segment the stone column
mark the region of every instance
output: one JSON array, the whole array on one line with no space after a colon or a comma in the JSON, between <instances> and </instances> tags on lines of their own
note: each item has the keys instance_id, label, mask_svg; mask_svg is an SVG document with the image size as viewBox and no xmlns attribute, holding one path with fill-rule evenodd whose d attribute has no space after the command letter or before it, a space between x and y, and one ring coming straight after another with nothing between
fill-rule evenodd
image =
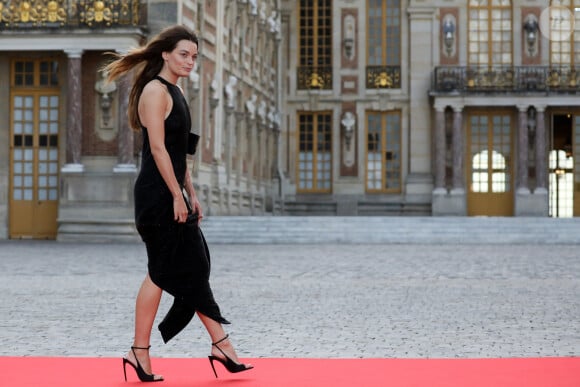
<instances>
[{"instance_id":1,"label":"stone column","mask_svg":"<svg viewBox=\"0 0 580 387\"><path fill-rule=\"evenodd\" d=\"M129 127L127 111L128 113L128 106L131 84L129 75L127 74L119 79L119 86L118 90L119 100L119 113L120 111L118 122L118 162L113 171L117 173L129 172L132 173L137 171L134 159L134 134L133 129Z\"/></svg>"},{"instance_id":2,"label":"stone column","mask_svg":"<svg viewBox=\"0 0 580 387\"><path fill-rule=\"evenodd\" d=\"M68 66L67 76L68 82L67 87L67 91L66 152L66 162L62 169L63 172L84 172L84 167L81 160L82 142L82 105L81 74L82 50L67 50L66 53L68 57Z\"/></svg>"},{"instance_id":3,"label":"stone column","mask_svg":"<svg viewBox=\"0 0 580 387\"><path fill-rule=\"evenodd\" d=\"M432 70L434 66L433 39L436 7L426 4L415 4L407 8L409 16L409 35L413 35L413 44L409 46L408 63L405 58L402 64L403 78L408 80L409 84L410 102L409 108L412 113L409 116L409 148L408 172L405 183L406 201L415 203L430 202L433 189L433 179L431 162L432 158L431 121L424 119L432 112L427 91L431 86Z\"/></svg>"},{"instance_id":4,"label":"stone column","mask_svg":"<svg viewBox=\"0 0 580 387\"><path fill-rule=\"evenodd\" d=\"M535 156L536 170L536 186L535 193L547 193L548 182L547 181L547 155L546 151L547 147L547 140L545 122L545 106L536 106L536 127L535 144L536 152Z\"/></svg>"},{"instance_id":5,"label":"stone column","mask_svg":"<svg viewBox=\"0 0 580 387\"><path fill-rule=\"evenodd\" d=\"M436 114L434 133L435 163L434 173L435 177L435 186L434 193L446 193L445 182L445 145L446 147L445 138L445 106L435 106Z\"/></svg>"},{"instance_id":6,"label":"stone column","mask_svg":"<svg viewBox=\"0 0 580 387\"><path fill-rule=\"evenodd\" d=\"M453 106L453 132L452 136L453 140L453 187L452 191L456 193L465 193L464 172L464 165L465 161L464 146L463 117L463 106ZM470 163L470 160L466 161Z\"/></svg>"},{"instance_id":7,"label":"stone column","mask_svg":"<svg viewBox=\"0 0 580 387\"><path fill-rule=\"evenodd\" d=\"M529 194L530 192L528 185L528 111L527 113L528 106L518 106L519 111L518 124L518 144L517 167L517 194Z\"/></svg>"}]
</instances>

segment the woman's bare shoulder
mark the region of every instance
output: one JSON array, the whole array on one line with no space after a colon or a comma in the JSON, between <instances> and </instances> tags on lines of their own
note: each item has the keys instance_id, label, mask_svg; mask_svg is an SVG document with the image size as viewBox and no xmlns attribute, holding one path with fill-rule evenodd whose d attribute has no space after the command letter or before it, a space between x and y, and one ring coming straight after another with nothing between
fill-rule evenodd
<instances>
[{"instance_id":1,"label":"woman's bare shoulder","mask_svg":"<svg viewBox=\"0 0 580 387\"><path fill-rule=\"evenodd\" d=\"M162 95L167 93L167 89L166 87L163 83L156 79L153 79L147 83L144 88L142 94L142 96L147 96L158 97Z\"/></svg>"}]
</instances>

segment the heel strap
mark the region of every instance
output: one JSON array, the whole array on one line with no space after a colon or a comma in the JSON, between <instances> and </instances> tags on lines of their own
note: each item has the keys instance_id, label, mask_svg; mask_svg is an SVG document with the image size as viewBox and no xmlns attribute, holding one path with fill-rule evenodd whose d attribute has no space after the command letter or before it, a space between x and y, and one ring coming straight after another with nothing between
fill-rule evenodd
<instances>
[{"instance_id":1,"label":"heel strap","mask_svg":"<svg viewBox=\"0 0 580 387\"><path fill-rule=\"evenodd\" d=\"M151 345L147 346L149 347L143 347L131 346L132 351L133 350L138 349L145 350L149 350L151 347Z\"/></svg>"},{"instance_id":2,"label":"heel strap","mask_svg":"<svg viewBox=\"0 0 580 387\"><path fill-rule=\"evenodd\" d=\"M217 347L217 343L218 344L224 341L229 338L229 334L226 334L226 336L219 340L213 343L212 344L212 345Z\"/></svg>"}]
</instances>

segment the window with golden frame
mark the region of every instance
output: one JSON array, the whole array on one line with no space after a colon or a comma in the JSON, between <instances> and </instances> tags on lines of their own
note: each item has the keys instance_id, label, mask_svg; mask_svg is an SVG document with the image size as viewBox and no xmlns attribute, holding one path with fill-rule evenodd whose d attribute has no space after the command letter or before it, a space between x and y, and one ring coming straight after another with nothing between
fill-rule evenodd
<instances>
[{"instance_id":1,"label":"window with golden frame","mask_svg":"<svg viewBox=\"0 0 580 387\"><path fill-rule=\"evenodd\" d=\"M332 180L332 112L305 112L298 114L298 121L299 127L298 134L299 138L298 177L297 182L298 192L307 193L330 193Z\"/></svg>"},{"instance_id":2,"label":"window with golden frame","mask_svg":"<svg viewBox=\"0 0 580 387\"><path fill-rule=\"evenodd\" d=\"M401 173L402 164L401 159L402 155L401 148L401 111L392 111L390 112L367 112L366 119L367 132L366 153L366 191L370 193L397 193L401 192Z\"/></svg>"},{"instance_id":3,"label":"window with golden frame","mask_svg":"<svg viewBox=\"0 0 580 387\"><path fill-rule=\"evenodd\" d=\"M58 77L59 73L59 63L57 60L49 59L38 59L34 60L26 59L17 59L12 62L12 75L11 83L13 87L24 88L50 88L59 86L59 81Z\"/></svg>"},{"instance_id":4,"label":"window with golden frame","mask_svg":"<svg viewBox=\"0 0 580 387\"><path fill-rule=\"evenodd\" d=\"M300 0L299 4L298 33L298 39L299 53L297 75L298 85L298 89L332 89L332 0L319 0L315 2L304 0Z\"/></svg>"},{"instance_id":5,"label":"window with golden frame","mask_svg":"<svg viewBox=\"0 0 580 387\"><path fill-rule=\"evenodd\" d=\"M401 61L401 9L400 0L367 0L367 18L368 22L367 27L367 64L371 66L399 66Z\"/></svg>"},{"instance_id":6,"label":"window with golden frame","mask_svg":"<svg viewBox=\"0 0 580 387\"><path fill-rule=\"evenodd\" d=\"M550 17L550 29L549 33L550 37L550 61L551 65L560 66L568 66L573 67L580 66L580 0L551 0Z\"/></svg>"},{"instance_id":7,"label":"window with golden frame","mask_svg":"<svg viewBox=\"0 0 580 387\"><path fill-rule=\"evenodd\" d=\"M469 0L468 41L468 63L471 65L483 66L500 65L511 65L513 61L512 20L512 5L510 0Z\"/></svg>"}]
</instances>

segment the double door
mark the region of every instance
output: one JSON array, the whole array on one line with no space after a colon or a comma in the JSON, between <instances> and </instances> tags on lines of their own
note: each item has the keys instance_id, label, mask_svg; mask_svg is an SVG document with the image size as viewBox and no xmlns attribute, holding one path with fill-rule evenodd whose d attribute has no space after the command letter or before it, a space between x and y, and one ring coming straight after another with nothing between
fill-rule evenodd
<instances>
[{"instance_id":1,"label":"double door","mask_svg":"<svg viewBox=\"0 0 580 387\"><path fill-rule=\"evenodd\" d=\"M57 233L57 220L59 183L59 135L61 103L60 90L60 60L56 57L32 56L25 58L15 58L11 61L10 78L10 118L9 122L10 170L8 193L9 199L9 238L55 238Z\"/></svg>"},{"instance_id":2,"label":"double door","mask_svg":"<svg viewBox=\"0 0 580 387\"><path fill-rule=\"evenodd\" d=\"M513 216L514 212L513 177L513 114L508 111L502 112L495 111L491 112L481 111L468 114L467 137L467 178L468 182L467 203L468 216Z\"/></svg>"}]
</instances>

